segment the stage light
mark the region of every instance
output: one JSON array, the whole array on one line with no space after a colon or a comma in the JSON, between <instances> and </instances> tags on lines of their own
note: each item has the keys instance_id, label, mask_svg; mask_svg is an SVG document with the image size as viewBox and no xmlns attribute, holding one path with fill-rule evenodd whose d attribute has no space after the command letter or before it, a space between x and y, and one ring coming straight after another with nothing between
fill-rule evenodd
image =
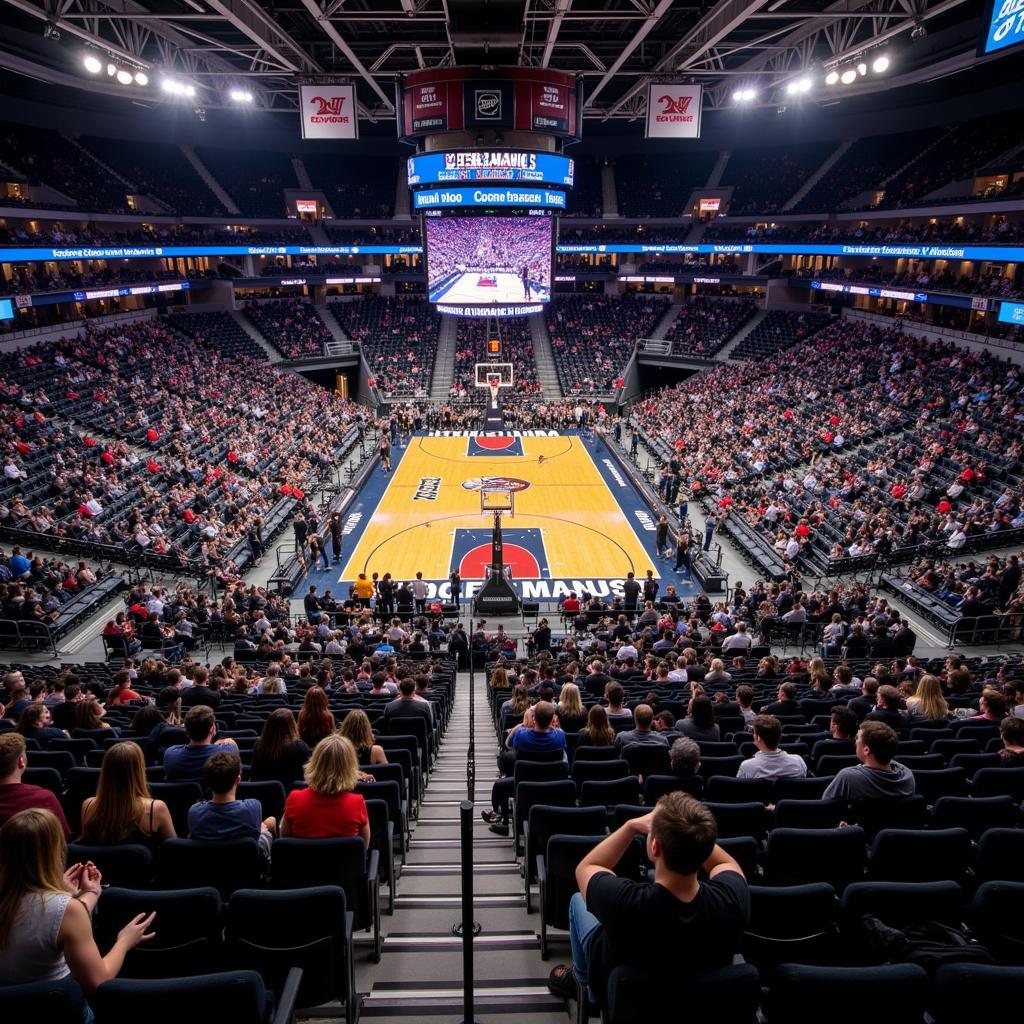
<instances>
[{"instance_id":1,"label":"stage light","mask_svg":"<svg viewBox=\"0 0 1024 1024\"><path fill-rule=\"evenodd\" d=\"M47 21L44 25L42 38L56 42L61 40L61 33L55 22L51 21Z\"/></svg>"},{"instance_id":2,"label":"stage light","mask_svg":"<svg viewBox=\"0 0 1024 1024\"><path fill-rule=\"evenodd\" d=\"M856 70L859 76L864 76L867 74L867 63L861 62L856 65Z\"/></svg>"},{"instance_id":3,"label":"stage light","mask_svg":"<svg viewBox=\"0 0 1024 1024\"><path fill-rule=\"evenodd\" d=\"M92 54L89 54L84 57L83 63L86 70L87 71L92 74L98 74L103 70L103 65L99 58Z\"/></svg>"},{"instance_id":4,"label":"stage light","mask_svg":"<svg viewBox=\"0 0 1024 1024\"><path fill-rule=\"evenodd\" d=\"M733 94L733 101L739 103L744 103L753 101L757 96L757 92L752 88L737 89Z\"/></svg>"},{"instance_id":5,"label":"stage light","mask_svg":"<svg viewBox=\"0 0 1024 1024\"><path fill-rule=\"evenodd\" d=\"M134 76L134 80L136 84L143 87L149 85L149 79L147 74L142 71L137 71Z\"/></svg>"},{"instance_id":6,"label":"stage light","mask_svg":"<svg viewBox=\"0 0 1024 1024\"><path fill-rule=\"evenodd\" d=\"M835 84L839 82L840 77L838 71L833 70L828 73L825 79L825 83L830 86Z\"/></svg>"},{"instance_id":7,"label":"stage light","mask_svg":"<svg viewBox=\"0 0 1024 1024\"><path fill-rule=\"evenodd\" d=\"M849 68L841 73L841 80L842 84L847 85L851 84L856 80L857 76L856 70L852 68Z\"/></svg>"},{"instance_id":8,"label":"stage light","mask_svg":"<svg viewBox=\"0 0 1024 1024\"><path fill-rule=\"evenodd\" d=\"M106 66L106 72L109 77L113 77L116 73L117 69L116 65L112 63L108 63Z\"/></svg>"},{"instance_id":9,"label":"stage light","mask_svg":"<svg viewBox=\"0 0 1024 1024\"><path fill-rule=\"evenodd\" d=\"M232 89L229 94L229 98L236 103L249 103L253 102L253 97L252 93L244 90Z\"/></svg>"},{"instance_id":10,"label":"stage light","mask_svg":"<svg viewBox=\"0 0 1024 1024\"><path fill-rule=\"evenodd\" d=\"M194 86L189 84L184 86L183 89L185 95L190 98L194 98L196 94L196 90Z\"/></svg>"},{"instance_id":11,"label":"stage light","mask_svg":"<svg viewBox=\"0 0 1024 1024\"><path fill-rule=\"evenodd\" d=\"M161 84L162 90L172 95L181 96L194 97L196 93L194 85L182 83L173 79L163 79Z\"/></svg>"},{"instance_id":12,"label":"stage light","mask_svg":"<svg viewBox=\"0 0 1024 1024\"><path fill-rule=\"evenodd\" d=\"M116 77L118 82L123 85L130 85L133 80L132 73L124 69L122 69L117 72Z\"/></svg>"},{"instance_id":13,"label":"stage light","mask_svg":"<svg viewBox=\"0 0 1024 1024\"><path fill-rule=\"evenodd\" d=\"M872 70L876 73L881 74L888 70L890 63L890 59L884 55L878 57L873 61Z\"/></svg>"},{"instance_id":14,"label":"stage light","mask_svg":"<svg viewBox=\"0 0 1024 1024\"><path fill-rule=\"evenodd\" d=\"M787 95L798 95L808 93L812 86L811 80L807 77L803 77L787 83L786 90Z\"/></svg>"}]
</instances>

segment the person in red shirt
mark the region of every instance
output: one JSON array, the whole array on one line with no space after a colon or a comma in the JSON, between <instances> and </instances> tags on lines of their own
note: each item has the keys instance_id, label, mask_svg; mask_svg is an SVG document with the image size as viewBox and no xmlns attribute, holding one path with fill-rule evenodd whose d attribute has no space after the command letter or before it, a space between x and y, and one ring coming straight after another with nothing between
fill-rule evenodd
<instances>
[{"instance_id":1,"label":"person in red shirt","mask_svg":"<svg viewBox=\"0 0 1024 1024\"><path fill-rule=\"evenodd\" d=\"M19 812L34 808L49 810L56 816L64 832L66 838L70 838L71 832L58 799L49 789L21 782L27 765L25 738L18 732L8 732L0 736L0 825Z\"/></svg>"},{"instance_id":2,"label":"person in red shirt","mask_svg":"<svg viewBox=\"0 0 1024 1024\"><path fill-rule=\"evenodd\" d=\"M128 670L123 669L115 674L112 687L108 697L108 705L113 706L122 706L141 699L140 695L131 688L131 678Z\"/></svg>"},{"instance_id":3,"label":"person in red shirt","mask_svg":"<svg viewBox=\"0 0 1024 1024\"><path fill-rule=\"evenodd\" d=\"M287 799L280 829L281 837L320 838L360 836L368 849L370 841L368 814L364 798L352 791L361 778L356 751L351 741L336 732L321 739L304 769L304 776L309 788L291 791Z\"/></svg>"}]
</instances>

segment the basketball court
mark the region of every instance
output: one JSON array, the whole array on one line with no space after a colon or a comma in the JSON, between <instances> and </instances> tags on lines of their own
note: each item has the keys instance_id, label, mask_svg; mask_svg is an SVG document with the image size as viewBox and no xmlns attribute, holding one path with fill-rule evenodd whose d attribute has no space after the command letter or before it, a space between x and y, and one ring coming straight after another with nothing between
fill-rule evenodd
<instances>
[{"instance_id":1,"label":"basketball court","mask_svg":"<svg viewBox=\"0 0 1024 1024\"><path fill-rule=\"evenodd\" d=\"M448 303L473 305L497 303L502 304L549 299L549 289L538 286L536 282L531 281L529 295L525 294L524 284L520 276L514 273L470 270L455 276L447 283L432 289L430 296L432 302L444 301Z\"/></svg>"},{"instance_id":2,"label":"basketball court","mask_svg":"<svg viewBox=\"0 0 1024 1024\"><path fill-rule=\"evenodd\" d=\"M682 598L696 594L697 588L671 571L672 562L655 558L654 535L657 522L600 439L568 433L522 431L498 433L457 432L413 435L406 448L393 448L393 473L385 475L378 467L346 514L342 567L311 573L307 581L343 594L359 573L391 573L396 580L410 580L421 571L433 594L447 599L449 574L457 568L465 582L463 596L471 596L490 559L492 517L481 512L481 490L497 487L514 491L515 514L502 519L504 558L523 599L558 600L571 590L586 589L605 598L618 595L628 571L642 579L650 567L662 584L675 581Z\"/></svg>"}]
</instances>

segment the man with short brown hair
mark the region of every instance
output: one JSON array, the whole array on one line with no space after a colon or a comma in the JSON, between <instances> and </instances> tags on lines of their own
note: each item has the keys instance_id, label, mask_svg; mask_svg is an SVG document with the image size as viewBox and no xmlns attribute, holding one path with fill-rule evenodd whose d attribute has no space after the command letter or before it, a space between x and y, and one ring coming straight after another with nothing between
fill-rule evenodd
<instances>
[{"instance_id":1,"label":"man with short brown hair","mask_svg":"<svg viewBox=\"0 0 1024 1024\"><path fill-rule=\"evenodd\" d=\"M855 738L855 752L860 764L842 769L835 777L823 793L823 799L839 799L848 802L881 799L900 799L914 795L916 791L916 783L913 773L893 759L899 742L896 732L882 721L864 721Z\"/></svg>"},{"instance_id":2,"label":"man with short brown hair","mask_svg":"<svg viewBox=\"0 0 1024 1024\"><path fill-rule=\"evenodd\" d=\"M49 810L56 815L68 839L72 835L57 797L49 789L23 782L22 778L27 767L25 738L19 733L9 732L0 735L0 825L22 810L34 808Z\"/></svg>"},{"instance_id":3,"label":"man with short brown hair","mask_svg":"<svg viewBox=\"0 0 1024 1024\"><path fill-rule=\"evenodd\" d=\"M807 767L802 757L779 749L782 733L782 725L777 717L763 714L755 717L752 724L754 744L757 748L755 755L741 763L736 777L743 779L762 779L771 780L780 778L803 777L807 775Z\"/></svg>"},{"instance_id":4,"label":"man with short brown hair","mask_svg":"<svg viewBox=\"0 0 1024 1024\"><path fill-rule=\"evenodd\" d=\"M656 976L676 978L682 966L690 974L729 965L738 949L750 911L749 891L740 865L717 844L717 825L711 810L687 793L673 792L661 798L652 813L629 820L595 847L576 867L578 889L569 906L572 965L561 965L550 972L549 987L558 995L575 998L577 979L597 1004L605 1007L608 976L616 966L632 966ZM655 866L655 883L637 882L614 875L615 868L637 836L645 836L647 853ZM708 878L699 879L702 869Z\"/></svg>"}]
</instances>

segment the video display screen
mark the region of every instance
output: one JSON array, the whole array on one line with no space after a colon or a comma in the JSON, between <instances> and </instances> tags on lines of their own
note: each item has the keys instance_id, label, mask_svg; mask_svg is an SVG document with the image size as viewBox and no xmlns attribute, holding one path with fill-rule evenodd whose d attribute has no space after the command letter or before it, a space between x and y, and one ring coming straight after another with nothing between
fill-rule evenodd
<instances>
[{"instance_id":1,"label":"video display screen","mask_svg":"<svg viewBox=\"0 0 1024 1024\"><path fill-rule=\"evenodd\" d=\"M424 216L424 232L429 300L435 303L477 306L550 301L553 258L553 219L549 216L453 216Z\"/></svg>"},{"instance_id":2,"label":"video display screen","mask_svg":"<svg viewBox=\"0 0 1024 1024\"><path fill-rule=\"evenodd\" d=\"M1024 43L1024 0L989 0L983 17L981 37L979 47L979 54L985 55Z\"/></svg>"}]
</instances>

